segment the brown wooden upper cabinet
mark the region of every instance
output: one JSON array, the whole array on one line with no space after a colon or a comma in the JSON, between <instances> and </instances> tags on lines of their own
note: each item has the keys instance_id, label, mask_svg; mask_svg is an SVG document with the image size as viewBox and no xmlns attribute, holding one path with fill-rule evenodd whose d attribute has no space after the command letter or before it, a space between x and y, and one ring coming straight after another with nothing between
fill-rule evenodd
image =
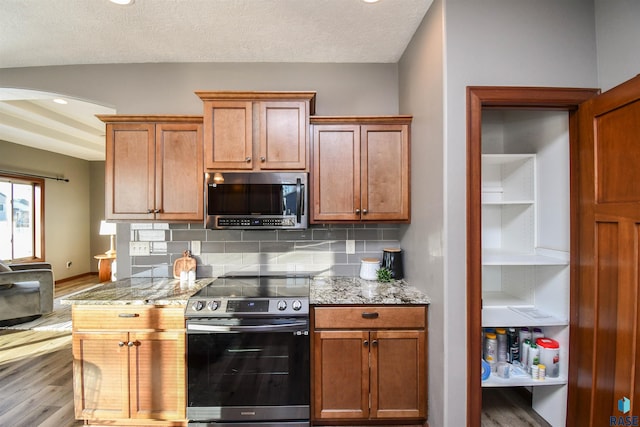
<instances>
[{"instance_id":1,"label":"brown wooden upper cabinet","mask_svg":"<svg viewBox=\"0 0 640 427\"><path fill-rule=\"evenodd\" d=\"M309 116L315 112L315 92L233 92L195 92L204 102L204 167L208 170L308 170L309 144Z\"/></svg>"},{"instance_id":2,"label":"brown wooden upper cabinet","mask_svg":"<svg viewBox=\"0 0 640 427\"><path fill-rule=\"evenodd\" d=\"M107 219L117 220L204 221L203 201L202 126L202 116L140 116L100 115L99 118L106 123L106 135L105 206Z\"/></svg>"},{"instance_id":3,"label":"brown wooden upper cabinet","mask_svg":"<svg viewBox=\"0 0 640 427\"><path fill-rule=\"evenodd\" d=\"M379 116L375 117L314 117L310 118L312 129L312 159L311 190L312 210L311 223L352 222L368 221L406 223L410 222L410 134L411 116Z\"/></svg>"}]
</instances>

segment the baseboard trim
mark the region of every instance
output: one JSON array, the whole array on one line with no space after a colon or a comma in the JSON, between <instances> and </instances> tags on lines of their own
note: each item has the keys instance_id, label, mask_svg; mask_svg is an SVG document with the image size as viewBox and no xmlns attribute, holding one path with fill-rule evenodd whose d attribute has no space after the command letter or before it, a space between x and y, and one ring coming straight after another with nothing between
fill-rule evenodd
<instances>
[{"instance_id":1,"label":"baseboard trim","mask_svg":"<svg viewBox=\"0 0 640 427\"><path fill-rule=\"evenodd\" d=\"M89 272L85 273L73 276L58 280L55 281L55 284L59 284L79 279L84 277L93 276L98 276L98 272Z\"/></svg>"}]
</instances>

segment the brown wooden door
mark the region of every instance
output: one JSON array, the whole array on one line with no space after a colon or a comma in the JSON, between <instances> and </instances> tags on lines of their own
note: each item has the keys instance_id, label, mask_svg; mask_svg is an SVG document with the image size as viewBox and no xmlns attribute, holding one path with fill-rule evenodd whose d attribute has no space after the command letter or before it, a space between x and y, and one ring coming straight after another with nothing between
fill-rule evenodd
<instances>
[{"instance_id":1,"label":"brown wooden door","mask_svg":"<svg viewBox=\"0 0 640 427\"><path fill-rule=\"evenodd\" d=\"M312 188L313 208L311 222L320 223L324 221L360 221L360 189L361 185L360 176L360 125L314 125L313 136L313 161Z\"/></svg>"},{"instance_id":2,"label":"brown wooden door","mask_svg":"<svg viewBox=\"0 0 640 427\"><path fill-rule=\"evenodd\" d=\"M93 332L85 333L73 332L73 367L75 415L77 419L121 419L129 417L129 368L128 359L129 349L126 344L128 340L128 334L119 332Z\"/></svg>"},{"instance_id":3,"label":"brown wooden door","mask_svg":"<svg viewBox=\"0 0 640 427\"><path fill-rule=\"evenodd\" d=\"M361 167L362 221L409 221L410 216L409 161L409 132L408 125L367 125L361 127Z\"/></svg>"},{"instance_id":4,"label":"brown wooden door","mask_svg":"<svg viewBox=\"0 0 640 427\"><path fill-rule=\"evenodd\" d=\"M201 222L204 218L203 202L204 198L203 191L204 180L202 156L203 147L202 132L202 125L197 123L158 123L156 127L155 157L156 161L155 207L157 211L155 219L162 220L176 220Z\"/></svg>"},{"instance_id":5,"label":"brown wooden door","mask_svg":"<svg viewBox=\"0 0 640 427\"><path fill-rule=\"evenodd\" d=\"M130 389L131 401L131 418L174 420L184 419L186 406L185 357L185 338L184 331L178 332L142 332L130 333L129 339L133 344L130 351L129 368L131 375Z\"/></svg>"},{"instance_id":6,"label":"brown wooden door","mask_svg":"<svg viewBox=\"0 0 640 427\"><path fill-rule=\"evenodd\" d=\"M426 360L424 331L381 331L371 332L371 418L425 418L427 402L426 393Z\"/></svg>"},{"instance_id":7,"label":"brown wooden door","mask_svg":"<svg viewBox=\"0 0 640 427\"><path fill-rule=\"evenodd\" d=\"M146 123L115 123L107 124L105 174L105 207L107 219L153 219L155 180L155 131L154 124Z\"/></svg>"},{"instance_id":8,"label":"brown wooden door","mask_svg":"<svg viewBox=\"0 0 640 427\"><path fill-rule=\"evenodd\" d=\"M609 425L610 417L640 415L640 319L638 307L640 292L640 151L640 76L582 104L579 110L579 206L578 285L573 291L577 312L572 325L568 425L595 426ZM625 413L618 411L618 399L630 398L631 412Z\"/></svg>"},{"instance_id":9,"label":"brown wooden door","mask_svg":"<svg viewBox=\"0 0 640 427\"><path fill-rule=\"evenodd\" d=\"M241 170L252 169L255 161L253 157L253 102L237 101L204 101L204 165L206 169L222 170L226 169L233 170Z\"/></svg>"},{"instance_id":10,"label":"brown wooden door","mask_svg":"<svg viewBox=\"0 0 640 427\"><path fill-rule=\"evenodd\" d=\"M314 333L314 360L313 417L317 420L346 419L367 419L369 415L369 333L365 331L320 331Z\"/></svg>"},{"instance_id":11,"label":"brown wooden door","mask_svg":"<svg viewBox=\"0 0 640 427\"><path fill-rule=\"evenodd\" d=\"M306 170L307 166L308 127L307 123L306 102L302 101L285 102L281 101L259 102L260 127L259 150L259 169Z\"/></svg>"}]
</instances>

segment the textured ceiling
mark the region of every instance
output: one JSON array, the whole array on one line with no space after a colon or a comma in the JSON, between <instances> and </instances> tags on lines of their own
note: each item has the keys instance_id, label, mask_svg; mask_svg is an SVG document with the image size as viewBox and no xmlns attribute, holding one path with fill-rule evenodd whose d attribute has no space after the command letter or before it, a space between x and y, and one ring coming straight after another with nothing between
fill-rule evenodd
<instances>
[{"instance_id":1,"label":"textured ceiling","mask_svg":"<svg viewBox=\"0 0 640 427\"><path fill-rule=\"evenodd\" d=\"M391 63L397 62L429 7L431 0L384 0L371 4L358 0L136 0L131 6L118 6L107 0L1 0L0 5L0 68L73 64L175 62L324 62Z\"/></svg>"},{"instance_id":2,"label":"textured ceiling","mask_svg":"<svg viewBox=\"0 0 640 427\"><path fill-rule=\"evenodd\" d=\"M107 0L0 0L0 68L82 64L195 62L307 62L330 63L394 63L398 61L433 0L384 0L371 4L358 0L136 0L131 6L118 6ZM55 95L37 92L22 92L0 87L0 139L89 160L104 160L104 126L93 115L114 113L112 109L75 100L63 106L51 102Z\"/></svg>"}]
</instances>

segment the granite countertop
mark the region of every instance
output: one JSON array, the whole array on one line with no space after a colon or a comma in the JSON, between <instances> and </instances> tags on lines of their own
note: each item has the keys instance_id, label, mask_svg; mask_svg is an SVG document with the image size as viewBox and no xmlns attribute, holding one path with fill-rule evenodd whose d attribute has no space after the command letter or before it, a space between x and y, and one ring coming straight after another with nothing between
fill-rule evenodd
<instances>
[{"instance_id":1,"label":"granite countertop","mask_svg":"<svg viewBox=\"0 0 640 427\"><path fill-rule=\"evenodd\" d=\"M198 291L212 282L216 278L211 277L198 279L192 284L180 283L179 279L161 278L129 278L103 284L62 298L60 303L68 305L76 304L97 305L139 305L143 304L164 305L186 305L189 298ZM428 296L403 280L399 280L388 283L382 283L364 280L357 277L323 277L319 276L312 279L310 290L310 305L405 304L429 304L430 300Z\"/></svg>"},{"instance_id":2,"label":"granite countertop","mask_svg":"<svg viewBox=\"0 0 640 427\"><path fill-rule=\"evenodd\" d=\"M316 277L313 281L310 292L310 305L383 304L430 304L430 298L416 288L411 286L405 280L398 280L387 283L382 283L360 279L359 277Z\"/></svg>"},{"instance_id":3,"label":"granite countertop","mask_svg":"<svg viewBox=\"0 0 640 427\"><path fill-rule=\"evenodd\" d=\"M97 286L62 298L60 303L68 305L76 304L97 305L129 305L142 304L165 305L185 305L191 296L211 282L214 278L201 278L192 283L185 283L181 284L179 279L165 278L127 278Z\"/></svg>"}]
</instances>

